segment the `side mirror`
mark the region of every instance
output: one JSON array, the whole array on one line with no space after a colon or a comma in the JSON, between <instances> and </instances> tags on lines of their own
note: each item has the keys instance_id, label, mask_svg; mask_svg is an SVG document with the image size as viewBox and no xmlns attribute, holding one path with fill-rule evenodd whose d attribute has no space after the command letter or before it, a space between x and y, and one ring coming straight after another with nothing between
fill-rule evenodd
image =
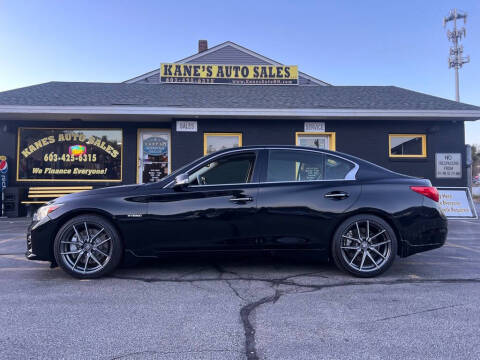
<instances>
[{"instance_id":1,"label":"side mirror","mask_svg":"<svg viewBox=\"0 0 480 360\"><path fill-rule=\"evenodd\" d=\"M183 189L188 186L189 177L188 174L184 173L179 175L175 178L175 182L173 188L175 190L179 190Z\"/></svg>"}]
</instances>

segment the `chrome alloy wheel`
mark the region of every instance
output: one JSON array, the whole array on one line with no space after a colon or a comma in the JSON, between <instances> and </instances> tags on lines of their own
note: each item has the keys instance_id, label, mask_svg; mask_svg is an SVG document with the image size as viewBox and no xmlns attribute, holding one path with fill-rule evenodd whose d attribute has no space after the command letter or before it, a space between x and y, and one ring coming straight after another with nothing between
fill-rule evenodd
<instances>
[{"instance_id":1,"label":"chrome alloy wheel","mask_svg":"<svg viewBox=\"0 0 480 360\"><path fill-rule=\"evenodd\" d=\"M107 234L104 228L97 224L84 221L85 222L72 224L71 226L60 241L60 255L67 266L73 271L80 274L91 274L102 270L108 263L112 256L113 245L111 237Z\"/></svg>"},{"instance_id":2,"label":"chrome alloy wheel","mask_svg":"<svg viewBox=\"0 0 480 360\"><path fill-rule=\"evenodd\" d=\"M342 256L347 265L356 271L365 272L371 272L381 269L388 261L392 255L392 240L389 236L389 232L381 225L371 220L365 220L363 221L357 221L349 225L341 236L341 243L340 247Z\"/></svg>"}]
</instances>

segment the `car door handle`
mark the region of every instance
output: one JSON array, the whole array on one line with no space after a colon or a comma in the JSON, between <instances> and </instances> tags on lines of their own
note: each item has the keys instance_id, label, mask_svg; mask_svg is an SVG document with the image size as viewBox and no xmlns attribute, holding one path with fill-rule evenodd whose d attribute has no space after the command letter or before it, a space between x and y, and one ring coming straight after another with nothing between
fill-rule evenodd
<instances>
[{"instance_id":1,"label":"car door handle","mask_svg":"<svg viewBox=\"0 0 480 360\"><path fill-rule=\"evenodd\" d=\"M235 198L230 198L229 201L234 202L242 202L253 201L253 198L251 197L233 197Z\"/></svg>"},{"instance_id":2,"label":"car door handle","mask_svg":"<svg viewBox=\"0 0 480 360\"><path fill-rule=\"evenodd\" d=\"M349 194L345 192L339 191L333 191L324 195L325 198L341 200L349 197Z\"/></svg>"}]
</instances>

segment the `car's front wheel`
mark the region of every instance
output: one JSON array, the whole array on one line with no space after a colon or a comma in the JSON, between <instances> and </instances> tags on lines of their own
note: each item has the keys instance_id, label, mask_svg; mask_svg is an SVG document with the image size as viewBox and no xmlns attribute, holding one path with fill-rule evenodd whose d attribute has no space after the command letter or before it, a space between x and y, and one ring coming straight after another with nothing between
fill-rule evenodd
<instances>
[{"instance_id":1,"label":"car's front wheel","mask_svg":"<svg viewBox=\"0 0 480 360\"><path fill-rule=\"evenodd\" d=\"M332 244L332 256L337 267L349 273L359 277L374 277L386 271L392 264L395 258L397 251L397 238L391 226L385 220L373 215L366 214L351 217L342 223L335 232Z\"/></svg>"},{"instance_id":2,"label":"car's front wheel","mask_svg":"<svg viewBox=\"0 0 480 360\"><path fill-rule=\"evenodd\" d=\"M66 272L75 277L83 279L96 278L103 276L113 271L119 264L121 260L123 251L123 245L118 233L111 223L102 217L95 215L80 215L68 221L61 227L56 236L54 242L54 254L56 261Z\"/></svg>"}]
</instances>

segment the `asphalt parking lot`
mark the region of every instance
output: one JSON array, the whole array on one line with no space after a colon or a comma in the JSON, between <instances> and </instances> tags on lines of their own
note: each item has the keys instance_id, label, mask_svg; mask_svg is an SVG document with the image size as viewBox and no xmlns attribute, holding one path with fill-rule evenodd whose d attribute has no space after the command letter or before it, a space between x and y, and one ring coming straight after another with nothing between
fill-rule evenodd
<instances>
[{"instance_id":1,"label":"asphalt parking lot","mask_svg":"<svg viewBox=\"0 0 480 360\"><path fill-rule=\"evenodd\" d=\"M332 265L294 256L176 256L128 269L120 269L108 278L86 281L75 280L59 269L50 269L48 263L28 261L23 254L25 250L24 236L27 223L25 219L0 219L0 359L303 359L474 359L480 355L480 220L458 220L450 222L448 242L443 248L401 259L397 258L393 268L379 278L363 280L344 275Z\"/></svg>"}]
</instances>

